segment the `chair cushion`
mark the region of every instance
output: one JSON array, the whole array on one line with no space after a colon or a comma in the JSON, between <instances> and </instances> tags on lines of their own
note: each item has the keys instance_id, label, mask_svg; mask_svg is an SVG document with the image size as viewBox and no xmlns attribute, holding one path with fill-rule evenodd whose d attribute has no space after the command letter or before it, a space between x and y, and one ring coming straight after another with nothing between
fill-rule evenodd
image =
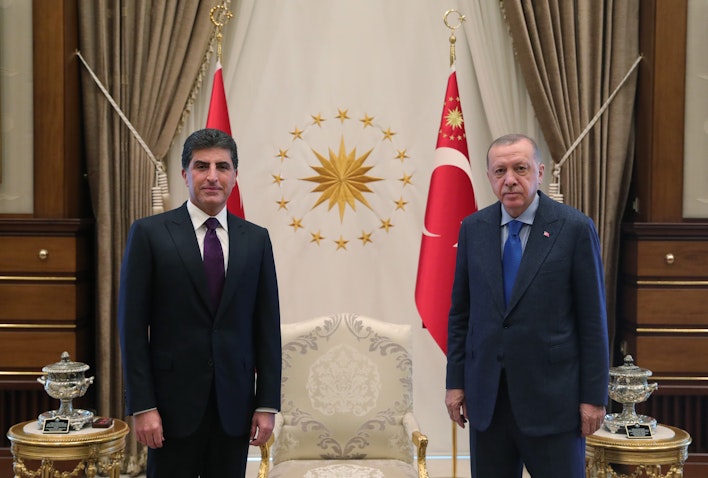
<instances>
[{"instance_id":1,"label":"chair cushion","mask_svg":"<svg viewBox=\"0 0 708 478\"><path fill-rule=\"evenodd\" d=\"M391 324L351 314L340 314L282 326L283 354L282 407L283 426L274 445L273 454L274 464L289 460L354 459L374 459L383 458L400 460L410 463L414 454L412 444L402 425L402 416L412 408L411 359L408 352L411 326Z\"/></svg>"},{"instance_id":2,"label":"chair cushion","mask_svg":"<svg viewBox=\"0 0 708 478\"><path fill-rule=\"evenodd\" d=\"M269 478L417 478L418 476L415 468L408 463L396 460L338 460L324 463L320 460L291 460L279 464L271 469L269 473Z\"/></svg>"}]
</instances>

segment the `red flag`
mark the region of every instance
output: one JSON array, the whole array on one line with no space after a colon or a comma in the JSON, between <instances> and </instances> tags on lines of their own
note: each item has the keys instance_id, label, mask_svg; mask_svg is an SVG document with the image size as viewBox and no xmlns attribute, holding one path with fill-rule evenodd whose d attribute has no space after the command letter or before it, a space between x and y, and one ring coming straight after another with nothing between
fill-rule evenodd
<instances>
[{"instance_id":1,"label":"red flag","mask_svg":"<svg viewBox=\"0 0 708 478\"><path fill-rule=\"evenodd\" d=\"M223 79L222 66L217 60L216 70L214 76L210 103L206 127L211 128L218 129L231 135L231 130ZM227 207L228 211L242 218L245 218L243 204L237 181L227 201Z\"/></svg>"},{"instance_id":2,"label":"red flag","mask_svg":"<svg viewBox=\"0 0 708 478\"><path fill-rule=\"evenodd\" d=\"M453 66L448 81L429 189L419 261L415 295L416 305L425 326L445 354L447 350L447 328L456 257L458 235L462 219L477 210L472 181L464 123L459 95L456 73Z\"/></svg>"}]
</instances>

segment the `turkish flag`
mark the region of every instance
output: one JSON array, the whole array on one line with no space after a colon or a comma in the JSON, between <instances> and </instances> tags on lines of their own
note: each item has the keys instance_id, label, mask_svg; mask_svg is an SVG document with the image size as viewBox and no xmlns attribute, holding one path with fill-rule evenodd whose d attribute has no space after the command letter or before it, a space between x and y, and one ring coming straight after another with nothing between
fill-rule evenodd
<instances>
[{"instance_id":1,"label":"turkish flag","mask_svg":"<svg viewBox=\"0 0 708 478\"><path fill-rule=\"evenodd\" d=\"M416 306L425 326L443 352L447 352L448 315L451 303L451 294L454 276L459 229L463 219L477 210L473 187L464 122L454 66L448 80L429 189L419 261L415 293Z\"/></svg>"},{"instance_id":2,"label":"turkish flag","mask_svg":"<svg viewBox=\"0 0 708 478\"><path fill-rule=\"evenodd\" d=\"M231 129L223 79L222 66L218 61L215 70L206 127L211 128L218 129L231 135ZM234 186L227 201L227 208L229 212L242 218L245 217L242 199L238 185L238 180Z\"/></svg>"}]
</instances>

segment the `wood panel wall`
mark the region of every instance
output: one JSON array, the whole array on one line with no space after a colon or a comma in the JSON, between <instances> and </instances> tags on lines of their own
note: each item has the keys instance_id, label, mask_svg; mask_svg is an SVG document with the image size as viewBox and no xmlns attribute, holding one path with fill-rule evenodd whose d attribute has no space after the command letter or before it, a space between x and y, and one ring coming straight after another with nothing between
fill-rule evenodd
<instances>
[{"instance_id":1,"label":"wood panel wall","mask_svg":"<svg viewBox=\"0 0 708 478\"><path fill-rule=\"evenodd\" d=\"M82 150L82 131L79 74L79 61L75 54L78 47L78 27L77 0L33 0L33 72L34 82L33 97L34 119L34 218L65 218L92 217L87 186L85 162Z\"/></svg>"},{"instance_id":2,"label":"wood panel wall","mask_svg":"<svg viewBox=\"0 0 708 478\"><path fill-rule=\"evenodd\" d=\"M74 53L78 47L77 0L32 0L33 51L33 150L34 210L32 214L8 214L0 216L0 359L0 478L12 476L12 461L6 432L13 424L37 417L39 413L58 408L58 401L48 396L36 379L44 366L58 361L62 351L69 351L73 360L94 364L93 343L93 222L86 178L85 158L82 149L82 127L78 60ZM91 408L93 390L89 389L87 396L73 403L78 407Z\"/></svg>"},{"instance_id":3,"label":"wood panel wall","mask_svg":"<svg viewBox=\"0 0 708 478\"><path fill-rule=\"evenodd\" d=\"M708 221L686 221L683 217L684 140L687 0L640 0L640 48L643 58L639 71L636 110L636 141L632 187L622 230L621 267L618 296L616 359L621 362L624 353L632 354L638 366L653 369L659 388L647 401L636 408L641 412L654 417L660 422L686 429L693 437L685 470L685 478L708 477L708 443L706 439L706 425L708 418L708 363L705 352L708 342L708 312L705 308L705 297L708 290Z\"/></svg>"},{"instance_id":4,"label":"wood panel wall","mask_svg":"<svg viewBox=\"0 0 708 478\"><path fill-rule=\"evenodd\" d=\"M640 51L643 57L639 70L636 112L636 141L635 164L633 173L637 208L630 220L638 222L682 222L683 188L684 113L686 53L686 24L687 0L640 0Z\"/></svg>"}]
</instances>

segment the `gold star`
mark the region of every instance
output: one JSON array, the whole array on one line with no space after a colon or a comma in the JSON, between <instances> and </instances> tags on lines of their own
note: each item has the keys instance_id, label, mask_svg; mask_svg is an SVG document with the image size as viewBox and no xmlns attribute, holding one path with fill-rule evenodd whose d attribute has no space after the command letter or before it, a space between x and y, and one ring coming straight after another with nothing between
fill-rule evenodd
<instances>
[{"instance_id":1,"label":"gold star","mask_svg":"<svg viewBox=\"0 0 708 478\"><path fill-rule=\"evenodd\" d=\"M311 115L311 116L313 120L313 124L315 124L320 127L321 127L321 123L325 121L326 120L321 117L321 114L316 114L318 115Z\"/></svg>"},{"instance_id":2,"label":"gold star","mask_svg":"<svg viewBox=\"0 0 708 478\"><path fill-rule=\"evenodd\" d=\"M362 241L362 245L366 245L368 243L372 243L371 239L370 238L372 234L373 233L368 233L364 231L362 231L362 234L358 239Z\"/></svg>"},{"instance_id":3,"label":"gold star","mask_svg":"<svg viewBox=\"0 0 708 478\"><path fill-rule=\"evenodd\" d=\"M405 211L405 206L407 203L408 202L404 201L402 197L398 199L400 200L394 201L396 204L396 210L398 210L400 209Z\"/></svg>"},{"instance_id":4,"label":"gold star","mask_svg":"<svg viewBox=\"0 0 708 478\"><path fill-rule=\"evenodd\" d=\"M280 149L278 154L275 156L280 158L281 162L288 158L287 149L283 150L284 149Z\"/></svg>"},{"instance_id":5,"label":"gold star","mask_svg":"<svg viewBox=\"0 0 708 478\"><path fill-rule=\"evenodd\" d=\"M368 126L372 126L373 128L372 120L373 122L374 117L369 117L368 114L365 113L365 114L364 118L360 119L359 121L363 123L363 128L365 128Z\"/></svg>"},{"instance_id":6,"label":"gold star","mask_svg":"<svg viewBox=\"0 0 708 478\"><path fill-rule=\"evenodd\" d=\"M315 232L317 233L310 233L311 235L311 241L309 242L316 242L318 246L319 244L320 246L320 242L325 239L325 237L321 235L320 231Z\"/></svg>"},{"instance_id":7,"label":"gold star","mask_svg":"<svg viewBox=\"0 0 708 478\"><path fill-rule=\"evenodd\" d=\"M383 131L384 136L384 140L387 140L392 141L392 137L396 134L394 131L393 133L389 127L388 129Z\"/></svg>"},{"instance_id":8,"label":"gold star","mask_svg":"<svg viewBox=\"0 0 708 478\"><path fill-rule=\"evenodd\" d=\"M282 181L284 181L284 178L278 174L274 174L270 175L273 177L273 182L279 184L277 185L281 185Z\"/></svg>"},{"instance_id":9,"label":"gold star","mask_svg":"<svg viewBox=\"0 0 708 478\"><path fill-rule=\"evenodd\" d=\"M404 173L403 177L398 180L403 183L403 187L404 187L409 184L412 184L412 175L408 175Z\"/></svg>"},{"instance_id":10,"label":"gold star","mask_svg":"<svg viewBox=\"0 0 708 478\"><path fill-rule=\"evenodd\" d=\"M382 225L381 224L380 229L385 229L386 232L389 232L389 229L394 226L393 225L390 218L383 220L380 220Z\"/></svg>"},{"instance_id":11,"label":"gold star","mask_svg":"<svg viewBox=\"0 0 708 478\"><path fill-rule=\"evenodd\" d=\"M290 202L281 197L281 199L276 203L279 205L278 210L284 209L287 210L287 204Z\"/></svg>"},{"instance_id":12,"label":"gold star","mask_svg":"<svg viewBox=\"0 0 708 478\"><path fill-rule=\"evenodd\" d=\"M338 108L338 113L335 117L340 120L341 123L343 124L345 120L350 119L348 115L348 109L343 110Z\"/></svg>"},{"instance_id":13,"label":"gold star","mask_svg":"<svg viewBox=\"0 0 708 478\"><path fill-rule=\"evenodd\" d=\"M374 166L363 166L372 150L365 153L361 157L356 157L356 148L347 154L343 136L340 141L339 152L335 154L330 148L329 153L329 160L313 149L313 152L319 160L321 166L311 166L319 175L302 179L320 184L311 191L322 193L314 205L313 209L328 199L329 203L328 211L337 203L341 222L342 221L347 203L355 211L357 201L372 209L363 193L372 192L366 183L382 180L365 174Z\"/></svg>"},{"instance_id":14,"label":"gold star","mask_svg":"<svg viewBox=\"0 0 708 478\"><path fill-rule=\"evenodd\" d=\"M349 241L345 240L340 234L340 238L338 240L334 241L337 245L336 251L337 250L342 249L347 250L346 246Z\"/></svg>"},{"instance_id":15,"label":"gold star","mask_svg":"<svg viewBox=\"0 0 708 478\"><path fill-rule=\"evenodd\" d=\"M290 134L293 135L293 140L298 139L302 139L302 136L303 130L301 130L297 127L295 127L295 130L291 131Z\"/></svg>"},{"instance_id":16,"label":"gold star","mask_svg":"<svg viewBox=\"0 0 708 478\"><path fill-rule=\"evenodd\" d=\"M289 226L293 227L295 233L299 228L303 228L302 223L302 219L298 219L294 217L293 216L292 221L289 225Z\"/></svg>"},{"instance_id":17,"label":"gold star","mask_svg":"<svg viewBox=\"0 0 708 478\"><path fill-rule=\"evenodd\" d=\"M448 126L452 127L453 130L457 128L462 128L464 122L461 110L457 107L454 109L449 109L446 116L445 115L446 123Z\"/></svg>"},{"instance_id":18,"label":"gold star","mask_svg":"<svg viewBox=\"0 0 708 478\"><path fill-rule=\"evenodd\" d=\"M410 157L406 154L407 152L408 151L405 149L401 150L397 150L397 155L394 157L402 162L407 158L409 158Z\"/></svg>"}]
</instances>

